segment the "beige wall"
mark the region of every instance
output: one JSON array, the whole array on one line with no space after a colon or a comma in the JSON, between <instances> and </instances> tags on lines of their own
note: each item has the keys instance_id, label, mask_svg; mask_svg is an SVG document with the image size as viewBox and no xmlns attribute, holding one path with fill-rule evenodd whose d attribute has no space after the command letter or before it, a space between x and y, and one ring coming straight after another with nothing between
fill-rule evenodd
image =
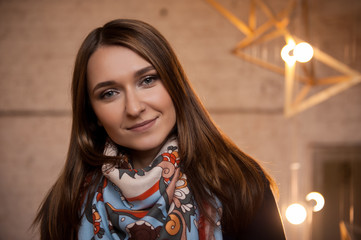
<instances>
[{"instance_id":1,"label":"beige wall","mask_svg":"<svg viewBox=\"0 0 361 240\"><path fill-rule=\"evenodd\" d=\"M153 24L166 36L174 47L195 88L216 122L243 150L260 160L276 179L280 189L280 207L282 214L290 200L290 163L301 162L299 190L300 199L312 189L312 154L310 146L317 144L335 144L352 145L361 143L361 84L349 89L325 102L290 119L282 117L284 78L231 55L231 50L244 36L203 0L160 0L152 1L142 0L134 1L118 0L94 1L72 1L19 0L14 1L0 1L0 201L0 239L37 239L28 230L38 206L61 169L66 155L71 123L69 92L74 57L81 41L89 31L114 18L137 18ZM304 37L308 36L315 45L361 72L361 19L358 15L361 10L361 2L357 0L316 0L309 3L309 26L305 27L302 17L296 12L291 26L294 32ZM253 54L280 63L279 56L280 44L255 47L248 51ZM246 19L249 1L218 0L231 9L240 17ZM291 239L308 239L306 226L292 227L286 224L287 233ZM285 0L268 1L276 12L285 4ZM322 74L334 73L320 67ZM306 232L298 236L298 232Z\"/></svg>"}]
</instances>

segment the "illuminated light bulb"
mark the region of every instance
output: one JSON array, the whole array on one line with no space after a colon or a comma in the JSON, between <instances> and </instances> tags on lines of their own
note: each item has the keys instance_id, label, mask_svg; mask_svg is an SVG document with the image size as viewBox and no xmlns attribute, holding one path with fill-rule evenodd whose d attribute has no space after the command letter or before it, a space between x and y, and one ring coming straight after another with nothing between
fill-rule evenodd
<instances>
[{"instance_id":1,"label":"illuminated light bulb","mask_svg":"<svg viewBox=\"0 0 361 240\"><path fill-rule=\"evenodd\" d=\"M286 217L289 222L296 225L300 224L304 222L307 216L307 213L305 207L304 207L300 204L294 203L296 204L292 204L287 208L286 213Z\"/></svg>"},{"instance_id":2,"label":"illuminated light bulb","mask_svg":"<svg viewBox=\"0 0 361 240\"><path fill-rule=\"evenodd\" d=\"M297 61L300 62L304 63L309 61L312 59L314 51L311 45L305 42L302 42L298 44L294 47L293 53Z\"/></svg>"},{"instance_id":3,"label":"illuminated light bulb","mask_svg":"<svg viewBox=\"0 0 361 240\"><path fill-rule=\"evenodd\" d=\"M316 212L321 210L324 206L325 202L324 198L320 193L316 192L311 192L306 196L306 200L308 201L313 200L317 203L316 204L313 208L313 211Z\"/></svg>"},{"instance_id":4,"label":"illuminated light bulb","mask_svg":"<svg viewBox=\"0 0 361 240\"><path fill-rule=\"evenodd\" d=\"M291 57L290 52L293 51L296 45L294 41L292 40L291 40L282 48L281 52L281 56L284 61L290 66L294 65L296 60L295 56L292 55Z\"/></svg>"}]
</instances>

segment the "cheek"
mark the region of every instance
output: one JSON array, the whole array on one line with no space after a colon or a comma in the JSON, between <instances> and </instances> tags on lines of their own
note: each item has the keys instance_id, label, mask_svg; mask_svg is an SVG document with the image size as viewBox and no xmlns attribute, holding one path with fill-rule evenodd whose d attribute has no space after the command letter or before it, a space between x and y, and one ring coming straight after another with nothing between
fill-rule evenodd
<instances>
[{"instance_id":1,"label":"cheek","mask_svg":"<svg viewBox=\"0 0 361 240\"><path fill-rule=\"evenodd\" d=\"M175 115L175 110L173 102L170 96L167 91L163 88L162 91L158 91L160 92L156 95L155 100L161 111L162 109L163 113L166 113L170 115Z\"/></svg>"},{"instance_id":2,"label":"cheek","mask_svg":"<svg viewBox=\"0 0 361 240\"><path fill-rule=\"evenodd\" d=\"M110 127L114 127L114 125L119 126L120 122L122 118L122 113L119 109L114 106L110 106L113 104L109 104L106 106L100 106L102 107L97 106L93 106L94 111L101 125L102 125L106 128Z\"/></svg>"},{"instance_id":3,"label":"cheek","mask_svg":"<svg viewBox=\"0 0 361 240\"><path fill-rule=\"evenodd\" d=\"M170 111L170 115L169 118L171 125L172 129L175 125L177 120L176 117L176 113L173 103L172 106L169 111Z\"/></svg>"},{"instance_id":4,"label":"cheek","mask_svg":"<svg viewBox=\"0 0 361 240\"><path fill-rule=\"evenodd\" d=\"M172 100L168 93L166 92L167 93L163 95L161 99L160 99L163 105L163 112L167 117L167 119L172 126L173 127L176 122L176 111Z\"/></svg>"}]
</instances>

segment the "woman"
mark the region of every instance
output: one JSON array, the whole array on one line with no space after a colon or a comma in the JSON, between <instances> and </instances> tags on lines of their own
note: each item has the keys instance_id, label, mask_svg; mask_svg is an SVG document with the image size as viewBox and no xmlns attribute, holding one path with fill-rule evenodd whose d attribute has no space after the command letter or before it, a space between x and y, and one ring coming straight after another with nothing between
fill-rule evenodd
<instances>
[{"instance_id":1,"label":"woman","mask_svg":"<svg viewBox=\"0 0 361 240\"><path fill-rule=\"evenodd\" d=\"M77 55L72 84L73 125L67 159L64 169L42 204L35 222L40 224L41 239L223 239L284 239L283 227L270 187L271 179L256 161L242 152L215 126L190 85L170 45L158 31L146 23L135 20L114 20L91 32L84 41Z\"/></svg>"}]
</instances>

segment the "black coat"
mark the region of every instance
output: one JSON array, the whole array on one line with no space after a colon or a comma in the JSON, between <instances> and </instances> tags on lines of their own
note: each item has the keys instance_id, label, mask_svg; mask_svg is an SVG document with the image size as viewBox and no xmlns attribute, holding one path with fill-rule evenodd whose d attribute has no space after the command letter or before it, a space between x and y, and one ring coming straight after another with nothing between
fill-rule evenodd
<instances>
[{"instance_id":1,"label":"black coat","mask_svg":"<svg viewBox=\"0 0 361 240\"><path fill-rule=\"evenodd\" d=\"M260 207L256 212L254 217L250 224L245 231L239 234L227 233L223 233L223 239L226 240L282 240L286 239L282 222L279 212L278 207L276 203L272 192L268 184L267 185L264 196L263 201Z\"/></svg>"}]
</instances>

